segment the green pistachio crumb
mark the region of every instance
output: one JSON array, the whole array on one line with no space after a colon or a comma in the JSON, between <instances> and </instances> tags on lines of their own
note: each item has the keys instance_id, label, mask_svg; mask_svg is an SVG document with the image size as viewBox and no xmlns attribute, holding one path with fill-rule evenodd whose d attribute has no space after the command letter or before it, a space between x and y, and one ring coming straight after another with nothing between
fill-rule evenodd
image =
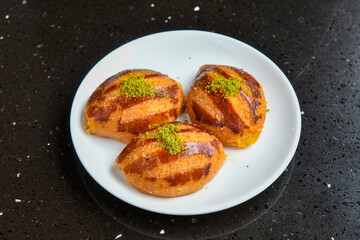
<instances>
[{"instance_id":1,"label":"green pistachio crumb","mask_svg":"<svg viewBox=\"0 0 360 240\"><path fill-rule=\"evenodd\" d=\"M140 71L141 72L130 73L128 77L122 81L119 90L117 94L118 95L122 94L127 96L130 98L134 98L145 97L147 96L152 98L156 96L157 95L168 98L170 96L163 94L166 92L162 89L152 89L152 86L155 85L155 82L147 82L145 79L146 72L142 72Z\"/></svg>"},{"instance_id":2,"label":"green pistachio crumb","mask_svg":"<svg viewBox=\"0 0 360 240\"><path fill-rule=\"evenodd\" d=\"M149 135L145 136L148 138L157 139L160 143L161 146L165 148L168 152L169 154L173 155L178 153L186 149L181 138L180 137L177 132L181 131L180 130L179 126L178 126L174 124L166 124L156 129L155 133L151 136Z\"/></svg>"},{"instance_id":3,"label":"green pistachio crumb","mask_svg":"<svg viewBox=\"0 0 360 240\"><path fill-rule=\"evenodd\" d=\"M210 92L217 92L221 93L224 98L227 98L231 96L234 97L238 94L240 89L247 93L250 90L245 87L245 80L239 77L233 78L228 78L219 75L215 73L213 74L214 80L209 83L205 88L205 92L209 93Z\"/></svg>"},{"instance_id":4,"label":"green pistachio crumb","mask_svg":"<svg viewBox=\"0 0 360 240\"><path fill-rule=\"evenodd\" d=\"M154 91L152 91L150 83L146 82L144 76L141 76L137 77L131 74L130 75L128 79L123 80L119 90L122 94L126 95L131 98L137 98L147 96L154 97L155 95Z\"/></svg>"}]
</instances>

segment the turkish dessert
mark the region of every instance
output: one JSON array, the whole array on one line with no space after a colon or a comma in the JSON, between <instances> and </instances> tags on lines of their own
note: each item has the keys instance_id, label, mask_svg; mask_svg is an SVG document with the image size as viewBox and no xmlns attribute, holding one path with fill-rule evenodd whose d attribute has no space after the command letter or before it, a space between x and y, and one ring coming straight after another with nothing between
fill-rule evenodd
<instances>
[{"instance_id":1,"label":"turkish dessert","mask_svg":"<svg viewBox=\"0 0 360 240\"><path fill-rule=\"evenodd\" d=\"M153 127L149 130L141 133L130 142L119 155L115 162L116 167L121 168L128 182L141 192L162 197L177 197L195 192L202 188L206 183L210 181L222 166L226 158L222 144L216 137L204 131L195 125L189 123L173 122Z\"/></svg>"},{"instance_id":2,"label":"turkish dessert","mask_svg":"<svg viewBox=\"0 0 360 240\"><path fill-rule=\"evenodd\" d=\"M199 70L189 92L187 100L187 111L192 122L198 125L203 129L213 134L226 146L232 146L241 148L245 148L256 142L262 130L266 116L266 103L264 93L262 87L256 79L248 73L235 67L220 65L203 65Z\"/></svg>"},{"instance_id":3,"label":"turkish dessert","mask_svg":"<svg viewBox=\"0 0 360 240\"><path fill-rule=\"evenodd\" d=\"M181 111L184 104L184 95L182 87L178 82L161 73L150 70L134 69L132 70L126 70L112 76L105 80L93 93L88 100L85 109L86 122L85 126L89 134L94 134L103 137L107 137L114 138L125 143L129 142L142 131L148 130L149 125L160 124L167 122L174 121Z\"/></svg>"}]
</instances>

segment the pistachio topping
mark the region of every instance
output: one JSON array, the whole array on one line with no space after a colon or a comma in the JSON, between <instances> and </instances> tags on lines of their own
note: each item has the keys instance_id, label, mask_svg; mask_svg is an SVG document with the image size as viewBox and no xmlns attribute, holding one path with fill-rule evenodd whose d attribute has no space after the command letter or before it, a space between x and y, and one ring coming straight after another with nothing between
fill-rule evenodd
<instances>
[{"instance_id":1,"label":"pistachio topping","mask_svg":"<svg viewBox=\"0 0 360 240\"><path fill-rule=\"evenodd\" d=\"M118 94L123 94L131 98L147 97L146 96L153 98L156 96L160 97L169 98L169 97L166 93L165 95L165 90L161 89L152 88L152 85L156 84L153 82L147 82L145 79L146 72L140 71L139 72L131 73L129 74L128 78L124 79L121 84L119 89Z\"/></svg>"},{"instance_id":2,"label":"pistachio topping","mask_svg":"<svg viewBox=\"0 0 360 240\"><path fill-rule=\"evenodd\" d=\"M155 133L150 135L147 131L145 134L146 139L147 138L156 139L159 141L161 146L165 148L168 152L169 154L173 155L187 149L183 143L183 141L177 132L181 131L180 130L180 127L174 124L164 124L163 126L159 127L155 130Z\"/></svg>"},{"instance_id":3,"label":"pistachio topping","mask_svg":"<svg viewBox=\"0 0 360 240\"><path fill-rule=\"evenodd\" d=\"M131 98L136 98L148 96L153 97L155 96L155 92L151 90L151 84L145 81L145 80L144 76L139 76L139 77L132 75L130 75L128 79L123 80L119 90L122 94L126 95Z\"/></svg>"},{"instance_id":4,"label":"pistachio topping","mask_svg":"<svg viewBox=\"0 0 360 240\"><path fill-rule=\"evenodd\" d=\"M207 86L205 86L205 92L209 93L210 92L214 92L214 93L218 92L221 93L224 98L233 97L237 96L239 92L239 90L243 90L244 92L248 93L249 89L246 88L245 80L240 77L232 78L227 78L223 76L218 75L217 73L213 73L212 75L214 79L213 81L209 82Z\"/></svg>"}]
</instances>

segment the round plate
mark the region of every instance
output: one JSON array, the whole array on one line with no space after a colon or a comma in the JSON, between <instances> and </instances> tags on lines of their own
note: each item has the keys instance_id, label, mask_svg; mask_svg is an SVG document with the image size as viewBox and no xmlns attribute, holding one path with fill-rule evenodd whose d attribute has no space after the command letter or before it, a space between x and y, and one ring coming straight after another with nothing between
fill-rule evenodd
<instances>
[{"instance_id":1,"label":"round plate","mask_svg":"<svg viewBox=\"0 0 360 240\"><path fill-rule=\"evenodd\" d=\"M118 198L130 204L153 212L176 215L192 215L210 213L226 209L244 202L258 194L272 184L288 166L296 150L299 140L301 128L301 120L299 104L295 93L289 81L279 68L263 54L245 43L229 37L211 32L184 30L159 33L143 37L130 42L114 50L94 66L84 79L79 87L74 99L71 111L70 124L72 140L79 159L90 175L105 189ZM228 157L224 165L214 178L199 191L190 195L173 198L161 198L143 194L132 187L126 180L120 169L114 166L114 161L126 145L115 140L87 134L84 128L85 119L84 108L88 99L95 89L107 78L123 70L138 68L155 70L166 74L171 78L181 83L186 95L200 66L206 64L217 64L234 66L245 70L258 80L263 87L269 110L262 133L256 143L244 150L224 148Z\"/></svg>"}]
</instances>

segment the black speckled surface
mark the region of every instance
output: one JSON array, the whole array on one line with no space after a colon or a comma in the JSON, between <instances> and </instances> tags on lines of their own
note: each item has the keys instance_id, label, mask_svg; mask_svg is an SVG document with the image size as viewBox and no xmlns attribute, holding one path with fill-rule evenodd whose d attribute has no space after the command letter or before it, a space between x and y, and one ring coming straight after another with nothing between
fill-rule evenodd
<instances>
[{"instance_id":1,"label":"black speckled surface","mask_svg":"<svg viewBox=\"0 0 360 240\"><path fill-rule=\"evenodd\" d=\"M155 237L185 239L360 239L360 58L360 2L347 0L322 1L226 1L52 1L19 0L15 1L1 1L0 17L0 239L152 239ZM289 168L273 185L262 194L246 203L220 213L200 216L176 217L161 215L139 210L113 198L96 185L79 164L71 142L69 127L70 107L77 88L84 77L97 61L114 49L131 40L152 33L176 29L196 29L216 32L236 38L253 46L273 60L288 77L298 96L302 112L302 133L298 149Z\"/></svg>"}]
</instances>

